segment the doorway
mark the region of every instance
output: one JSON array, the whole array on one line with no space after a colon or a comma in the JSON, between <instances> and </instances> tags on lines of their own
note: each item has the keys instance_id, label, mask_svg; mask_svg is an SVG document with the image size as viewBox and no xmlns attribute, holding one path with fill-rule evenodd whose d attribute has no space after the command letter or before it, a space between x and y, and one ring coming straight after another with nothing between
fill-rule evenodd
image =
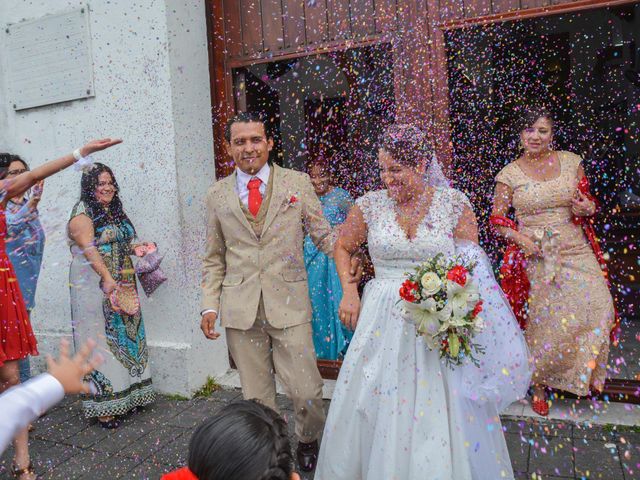
<instances>
[{"instance_id":1,"label":"doorway","mask_svg":"<svg viewBox=\"0 0 640 480\"><path fill-rule=\"evenodd\" d=\"M320 155L328 161L337 184L356 197L378 186L378 177L376 163L376 143L379 132L392 122L395 116L395 108L392 47L388 42L374 45L337 51L324 54L302 56L292 59L249 65L232 70L236 111L260 111L268 120L270 130L276 141L274 161L282 166L303 171L308 161Z\"/></svg>"},{"instance_id":2,"label":"doorway","mask_svg":"<svg viewBox=\"0 0 640 480\"><path fill-rule=\"evenodd\" d=\"M457 185L469 194L478 212L483 244L497 262L496 240L487 228L495 176L500 169L518 156L518 133L512 129L519 110L525 106L542 104L551 110L557 121L555 149L572 151L582 156L584 168L601 206L597 224L603 249L608 256L614 297L623 320L620 346L611 350L609 376L613 379L640 380L640 313L637 300L640 296L640 282L637 244L640 236L640 2L555 16L447 31L445 35L449 76L449 93L454 154L454 172L473 172L473 176L460 173Z\"/></svg>"}]
</instances>

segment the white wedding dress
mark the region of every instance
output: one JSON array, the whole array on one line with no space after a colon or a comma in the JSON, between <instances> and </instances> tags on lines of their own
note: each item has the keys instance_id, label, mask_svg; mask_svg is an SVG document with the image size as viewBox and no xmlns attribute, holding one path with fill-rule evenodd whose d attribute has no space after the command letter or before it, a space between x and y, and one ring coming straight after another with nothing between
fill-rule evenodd
<instances>
[{"instance_id":1,"label":"white wedding dress","mask_svg":"<svg viewBox=\"0 0 640 480\"><path fill-rule=\"evenodd\" d=\"M488 258L480 248L470 242L455 242L453 235L459 216L468 201L462 192L446 187L437 187L430 210L419 227L414 240L409 240L397 222L393 202L384 190L369 193L357 200L368 227L368 244L375 268L375 278L366 285L358 324L337 381L324 431L315 480L395 480L428 479L432 480L499 479L514 478L498 412L507 405L525 395L530 379L529 357L525 341L505 298L494 278ZM479 262L473 276L485 304L481 316L488 325L475 339L488 350L480 357L481 367L470 364L452 369L441 362L437 351L429 351L422 337L416 337L414 325L404 320L399 308L399 288L406 275L415 265L441 252L449 256L460 254Z\"/></svg>"}]
</instances>

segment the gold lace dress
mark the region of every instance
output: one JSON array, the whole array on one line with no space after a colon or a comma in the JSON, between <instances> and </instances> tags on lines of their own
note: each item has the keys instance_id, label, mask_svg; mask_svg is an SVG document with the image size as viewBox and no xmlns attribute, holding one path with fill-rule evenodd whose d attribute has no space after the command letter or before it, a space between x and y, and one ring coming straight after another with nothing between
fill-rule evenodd
<instances>
[{"instance_id":1,"label":"gold lace dress","mask_svg":"<svg viewBox=\"0 0 640 480\"><path fill-rule=\"evenodd\" d=\"M546 385L582 396L587 395L590 384L598 390L603 388L609 351L609 334L614 322L613 301L600 267L582 228L572 222L571 202L578 185L577 173L581 158L571 152L557 152L561 167L560 177L549 181L538 181L527 176L515 162L509 164L496 176L496 181L508 185L513 191L512 201L520 231L537 242L543 253L543 259L528 259L527 274L531 284L527 328L525 334L534 362L533 383Z\"/></svg>"}]
</instances>

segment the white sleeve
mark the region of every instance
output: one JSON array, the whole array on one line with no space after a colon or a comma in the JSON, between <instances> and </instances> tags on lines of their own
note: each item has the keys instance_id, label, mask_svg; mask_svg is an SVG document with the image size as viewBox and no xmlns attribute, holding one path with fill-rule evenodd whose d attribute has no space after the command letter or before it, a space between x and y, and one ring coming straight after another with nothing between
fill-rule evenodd
<instances>
[{"instance_id":1,"label":"white sleeve","mask_svg":"<svg viewBox=\"0 0 640 480\"><path fill-rule=\"evenodd\" d=\"M46 373L37 376L24 383L9 389L0 396L0 439L0 454L4 451L14 437L16 433L25 428L46 411L64 398L63 386L51 375Z\"/></svg>"}]
</instances>

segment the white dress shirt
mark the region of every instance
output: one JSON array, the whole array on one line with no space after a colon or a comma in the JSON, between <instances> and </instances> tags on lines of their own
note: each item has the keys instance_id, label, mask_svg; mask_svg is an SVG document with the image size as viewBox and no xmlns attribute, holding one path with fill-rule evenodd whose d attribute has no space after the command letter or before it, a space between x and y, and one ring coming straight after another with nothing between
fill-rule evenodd
<instances>
[{"instance_id":1,"label":"white dress shirt","mask_svg":"<svg viewBox=\"0 0 640 480\"><path fill-rule=\"evenodd\" d=\"M249 191L247 186L249 181L255 178L261 179L261 184L259 188L262 197L264 197L269 179L270 175L270 166L268 162L254 175L250 175L237 168L236 169L236 192L239 196L241 202L248 208L248 203Z\"/></svg>"},{"instance_id":2,"label":"white dress shirt","mask_svg":"<svg viewBox=\"0 0 640 480\"><path fill-rule=\"evenodd\" d=\"M236 169L236 181L235 190L239 197L241 202L248 208L249 195L248 182L255 178L261 179L261 183L259 190L262 197L264 197L269 179L270 175L270 166L268 162L254 175L250 175L237 168ZM217 314L216 310L209 309L201 312L201 315L212 312Z\"/></svg>"},{"instance_id":3,"label":"white dress shirt","mask_svg":"<svg viewBox=\"0 0 640 480\"><path fill-rule=\"evenodd\" d=\"M44 373L37 376L24 383L11 388L0 395L0 451L0 455L11 442L17 433L23 429L64 398L64 389L58 380L48 373Z\"/></svg>"}]
</instances>

